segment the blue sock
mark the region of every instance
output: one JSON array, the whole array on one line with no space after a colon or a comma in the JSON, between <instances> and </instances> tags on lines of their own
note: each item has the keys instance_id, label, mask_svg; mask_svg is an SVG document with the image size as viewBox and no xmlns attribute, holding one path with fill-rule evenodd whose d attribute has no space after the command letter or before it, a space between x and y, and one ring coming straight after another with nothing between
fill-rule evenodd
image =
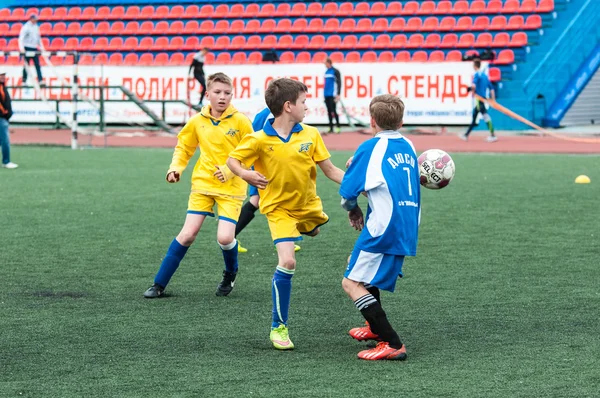
<instances>
[{"instance_id":1,"label":"blue sock","mask_svg":"<svg viewBox=\"0 0 600 398\"><path fill-rule=\"evenodd\" d=\"M234 273L238 272L238 242L234 239L230 244L226 245L220 245L222 251L225 264L225 269L227 272Z\"/></svg>"},{"instance_id":2,"label":"blue sock","mask_svg":"<svg viewBox=\"0 0 600 398\"><path fill-rule=\"evenodd\" d=\"M166 255L162 262L159 270L155 278L154 283L159 285L165 288L169 282L171 278L177 269L181 261L185 255L189 247L184 246L179 243L175 238L169 247Z\"/></svg>"},{"instance_id":3,"label":"blue sock","mask_svg":"<svg viewBox=\"0 0 600 398\"><path fill-rule=\"evenodd\" d=\"M272 290L273 306L272 315L273 319L272 324L272 328L276 328L281 324L287 325L291 294L292 284L292 278L295 270L290 270L277 266L272 282Z\"/></svg>"}]
</instances>

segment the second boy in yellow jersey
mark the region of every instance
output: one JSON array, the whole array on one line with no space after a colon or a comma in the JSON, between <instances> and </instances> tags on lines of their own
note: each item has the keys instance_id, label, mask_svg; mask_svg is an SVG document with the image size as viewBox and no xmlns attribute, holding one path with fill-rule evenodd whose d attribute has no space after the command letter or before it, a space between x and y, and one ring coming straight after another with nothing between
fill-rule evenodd
<instances>
[{"instance_id":1,"label":"second boy in yellow jersey","mask_svg":"<svg viewBox=\"0 0 600 398\"><path fill-rule=\"evenodd\" d=\"M316 192L317 164L329 179L340 183L344 175L343 171L333 165L330 160L330 156L317 129L301 123L305 116L307 87L302 83L291 79L283 78L274 80L270 83L265 93L265 101L275 118L267 121L262 131L246 136L239 145L231 154L227 163L231 171L259 189L261 213L266 215L274 242L278 253L278 264L272 281L273 317L270 338L275 348L284 350L293 349L294 345L289 338L287 324L291 293L291 284L296 265L294 250L294 242L301 239L301 234L312 236L319 234L319 227L329 220L328 216L324 213L321 201ZM255 170L248 170L253 164Z\"/></svg>"},{"instance_id":2,"label":"second boy in yellow jersey","mask_svg":"<svg viewBox=\"0 0 600 398\"><path fill-rule=\"evenodd\" d=\"M218 285L216 293L219 297L227 295L232 291L238 267L237 259L238 249L235 237L235 227L246 192L247 186L246 182L232 173L226 165L227 156L241 141L247 135L253 132L250 120L244 115L236 110L231 103L233 92L231 79L223 73L217 73L209 76L207 84L207 94L210 104L204 107L200 113L191 118L178 135L178 142L174 152L172 162L167 173L167 181L171 183L178 182L182 173L199 146L200 155L192 174L192 191L189 198L187 215L183 228L171 244L151 287L143 294L147 298L154 298L162 296L167 285L194 240L207 216L214 216L214 208L216 203L219 220L217 235L217 240L222 250L225 264L222 281Z\"/></svg>"}]
</instances>

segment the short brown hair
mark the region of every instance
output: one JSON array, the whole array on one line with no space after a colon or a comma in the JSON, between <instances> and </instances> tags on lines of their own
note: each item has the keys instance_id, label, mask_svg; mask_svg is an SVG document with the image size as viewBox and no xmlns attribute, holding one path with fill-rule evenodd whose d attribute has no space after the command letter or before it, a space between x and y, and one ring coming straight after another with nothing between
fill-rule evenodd
<instances>
[{"instance_id":1,"label":"short brown hair","mask_svg":"<svg viewBox=\"0 0 600 398\"><path fill-rule=\"evenodd\" d=\"M299 81L287 78L280 78L271 81L268 86L265 92L265 101L272 114L276 117L280 116L283 112L284 104L289 101L295 104L301 93L306 93L308 90L306 85Z\"/></svg>"},{"instance_id":2,"label":"short brown hair","mask_svg":"<svg viewBox=\"0 0 600 398\"><path fill-rule=\"evenodd\" d=\"M209 89L212 84L215 83L222 83L230 86L233 87L233 86L231 78L227 75L221 72L217 72L209 76L207 80L207 89Z\"/></svg>"},{"instance_id":3,"label":"short brown hair","mask_svg":"<svg viewBox=\"0 0 600 398\"><path fill-rule=\"evenodd\" d=\"M379 128L386 130L398 130L402 125L405 106L402 100L397 96L389 94L385 94L374 97L370 103L369 108L370 114Z\"/></svg>"},{"instance_id":4,"label":"short brown hair","mask_svg":"<svg viewBox=\"0 0 600 398\"><path fill-rule=\"evenodd\" d=\"M481 61L479 60L474 60L474 65L478 70L481 66Z\"/></svg>"}]
</instances>

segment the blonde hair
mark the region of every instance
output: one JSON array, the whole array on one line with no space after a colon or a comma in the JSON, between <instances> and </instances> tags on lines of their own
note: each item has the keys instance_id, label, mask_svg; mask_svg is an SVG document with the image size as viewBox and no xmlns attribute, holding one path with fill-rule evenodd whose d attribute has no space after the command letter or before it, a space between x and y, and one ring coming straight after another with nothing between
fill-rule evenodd
<instances>
[{"instance_id":1,"label":"blonde hair","mask_svg":"<svg viewBox=\"0 0 600 398\"><path fill-rule=\"evenodd\" d=\"M398 130L402 125L405 106L401 99L395 95L387 94L374 97L370 103L369 108L370 115L374 120L378 127L384 130Z\"/></svg>"},{"instance_id":2,"label":"blonde hair","mask_svg":"<svg viewBox=\"0 0 600 398\"><path fill-rule=\"evenodd\" d=\"M209 76L207 80L207 90L210 89L211 85L214 83L222 83L230 86L233 87L232 81L230 77L220 71Z\"/></svg>"}]
</instances>

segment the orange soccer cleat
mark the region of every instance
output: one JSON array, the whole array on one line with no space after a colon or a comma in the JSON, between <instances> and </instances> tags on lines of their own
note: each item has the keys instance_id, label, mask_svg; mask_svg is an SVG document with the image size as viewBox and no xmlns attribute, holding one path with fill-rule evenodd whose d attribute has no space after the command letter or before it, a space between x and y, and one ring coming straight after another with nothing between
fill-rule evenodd
<instances>
[{"instance_id":1,"label":"orange soccer cleat","mask_svg":"<svg viewBox=\"0 0 600 398\"><path fill-rule=\"evenodd\" d=\"M354 328L349 331L349 335L355 339L359 341L372 340L380 340L378 335L372 332L370 328L370 326L368 322L364 322L366 326L362 327Z\"/></svg>"},{"instance_id":2,"label":"orange soccer cleat","mask_svg":"<svg viewBox=\"0 0 600 398\"><path fill-rule=\"evenodd\" d=\"M370 360L406 360L407 358L406 348L404 344L400 349L393 348L389 346L389 343L383 341L378 343L376 347L371 349L361 351L357 354L359 359Z\"/></svg>"}]
</instances>

